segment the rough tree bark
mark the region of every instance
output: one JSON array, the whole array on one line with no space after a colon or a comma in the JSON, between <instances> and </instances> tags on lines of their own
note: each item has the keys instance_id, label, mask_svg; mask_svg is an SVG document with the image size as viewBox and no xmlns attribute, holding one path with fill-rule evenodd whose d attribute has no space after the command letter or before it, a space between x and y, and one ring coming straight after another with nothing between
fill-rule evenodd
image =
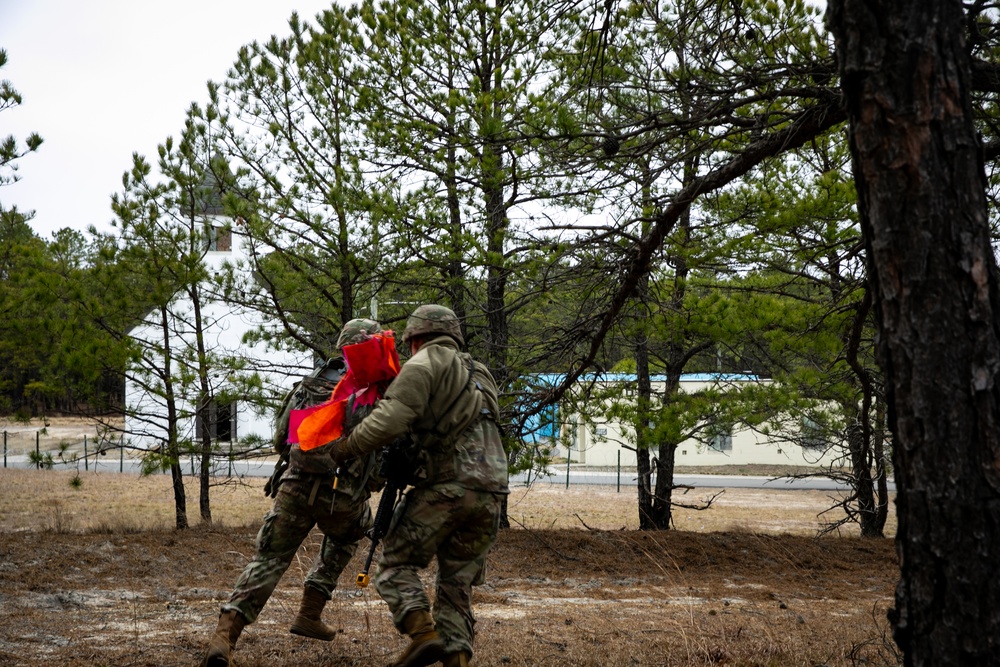
<instances>
[{"instance_id":1,"label":"rough tree bark","mask_svg":"<svg viewBox=\"0 0 1000 667\"><path fill-rule=\"evenodd\" d=\"M891 621L906 665L1000 665L1000 578L995 575L1000 552L1000 390L996 382L1000 361L1000 292L997 265L990 245L982 161L969 99L970 61L964 40L963 7L958 1L831 0L827 21L834 35L849 120L854 170L878 326L880 362L886 374L890 429L894 432L898 522L897 547L902 567Z\"/></svg>"},{"instance_id":2,"label":"rough tree bark","mask_svg":"<svg viewBox=\"0 0 1000 667\"><path fill-rule=\"evenodd\" d=\"M637 376L637 395L638 407L636 423L637 485L637 500L640 530L652 530L658 528L650 512L654 497L651 488L651 459L649 449L650 436L647 427L650 420L650 406L652 398L649 358L646 340L642 338L635 346L635 352ZM644 277L640 285L640 293L644 294L648 287L648 277Z\"/></svg>"},{"instance_id":3,"label":"rough tree bark","mask_svg":"<svg viewBox=\"0 0 1000 667\"><path fill-rule=\"evenodd\" d=\"M853 421L848 428L848 450L851 462L852 482L857 508L857 515L862 537L883 538L888 502L885 467L876 455L876 433L872 426L872 414L876 397L875 380L859 359L859 354L863 329L872 307L871 291L866 288L864 295L855 312L845 343L845 359L851 368L861 392L860 406L853 403L842 407L845 413L853 417ZM882 455L878 448L878 456Z\"/></svg>"},{"instance_id":4,"label":"rough tree bark","mask_svg":"<svg viewBox=\"0 0 1000 667\"><path fill-rule=\"evenodd\" d=\"M186 511L186 496L180 460L180 452L178 440L178 417L171 370L173 357L171 346L170 316L166 306L160 306L160 325L163 338L163 373L162 378L167 415L166 427L167 439L165 443L165 451L169 457L175 506L175 528L180 529L185 529L189 527Z\"/></svg>"}]
</instances>

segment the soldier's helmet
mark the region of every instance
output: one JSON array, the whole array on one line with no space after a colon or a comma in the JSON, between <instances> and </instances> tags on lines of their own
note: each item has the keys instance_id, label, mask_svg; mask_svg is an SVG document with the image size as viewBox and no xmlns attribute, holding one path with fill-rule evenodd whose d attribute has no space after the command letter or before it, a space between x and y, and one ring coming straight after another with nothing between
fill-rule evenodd
<instances>
[{"instance_id":1,"label":"soldier's helmet","mask_svg":"<svg viewBox=\"0 0 1000 667\"><path fill-rule=\"evenodd\" d=\"M402 338L405 343L409 342L411 338L431 334L442 334L449 335L461 345L465 343L459 320L455 313L450 309L440 305L429 304L422 305L415 309L408 319Z\"/></svg>"},{"instance_id":2,"label":"soldier's helmet","mask_svg":"<svg viewBox=\"0 0 1000 667\"><path fill-rule=\"evenodd\" d=\"M382 331L381 326L374 320L362 318L356 318L345 323L337 339L337 347L341 348L345 346L362 342L372 335Z\"/></svg>"}]
</instances>

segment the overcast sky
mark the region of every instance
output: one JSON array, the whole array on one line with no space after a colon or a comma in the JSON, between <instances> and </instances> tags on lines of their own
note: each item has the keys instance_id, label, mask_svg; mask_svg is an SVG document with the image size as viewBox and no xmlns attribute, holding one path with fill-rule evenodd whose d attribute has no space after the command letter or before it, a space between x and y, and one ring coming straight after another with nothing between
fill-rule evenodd
<instances>
[{"instance_id":1,"label":"overcast sky","mask_svg":"<svg viewBox=\"0 0 1000 667\"><path fill-rule=\"evenodd\" d=\"M121 175L130 168L132 152L139 152L155 163L157 145L169 135L179 136L187 109L194 100L204 107L207 80L222 81L241 44L288 33L287 20L293 11L309 21L332 0L0 0L0 47L7 51L8 60L0 75L23 95L22 106L0 112L0 138L13 134L21 143L30 132L38 132L45 141L38 151L19 160L20 182L0 188L0 204L37 212L31 223L36 233L46 239L60 227L86 230L91 224L106 231L112 218L110 196L121 189Z\"/></svg>"}]
</instances>

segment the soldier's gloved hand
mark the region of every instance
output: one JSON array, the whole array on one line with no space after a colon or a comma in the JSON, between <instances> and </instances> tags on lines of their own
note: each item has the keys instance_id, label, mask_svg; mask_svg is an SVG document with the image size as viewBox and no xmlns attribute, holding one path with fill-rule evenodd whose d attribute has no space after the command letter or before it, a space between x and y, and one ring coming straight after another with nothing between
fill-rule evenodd
<instances>
[{"instance_id":1,"label":"soldier's gloved hand","mask_svg":"<svg viewBox=\"0 0 1000 667\"><path fill-rule=\"evenodd\" d=\"M350 454L346 452L343 446L345 440L340 439L324 444L321 448L326 456L333 462L334 466L338 467L350 458Z\"/></svg>"}]
</instances>

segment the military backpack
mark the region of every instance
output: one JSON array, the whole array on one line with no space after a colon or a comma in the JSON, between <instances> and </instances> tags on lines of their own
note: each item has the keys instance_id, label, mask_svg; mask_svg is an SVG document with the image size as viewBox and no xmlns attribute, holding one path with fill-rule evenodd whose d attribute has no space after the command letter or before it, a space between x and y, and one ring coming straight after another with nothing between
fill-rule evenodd
<instances>
[{"instance_id":1,"label":"military backpack","mask_svg":"<svg viewBox=\"0 0 1000 667\"><path fill-rule=\"evenodd\" d=\"M276 494L279 481L288 467L291 446L288 441L289 435L289 421L292 410L302 409L323 403L329 400L335 387L347 370L344 360L338 357L330 359L319 365L309 374L297 381L284 397L278 411L273 433L273 446L276 453L280 455L273 474L265 486L265 495L272 496Z\"/></svg>"}]
</instances>

